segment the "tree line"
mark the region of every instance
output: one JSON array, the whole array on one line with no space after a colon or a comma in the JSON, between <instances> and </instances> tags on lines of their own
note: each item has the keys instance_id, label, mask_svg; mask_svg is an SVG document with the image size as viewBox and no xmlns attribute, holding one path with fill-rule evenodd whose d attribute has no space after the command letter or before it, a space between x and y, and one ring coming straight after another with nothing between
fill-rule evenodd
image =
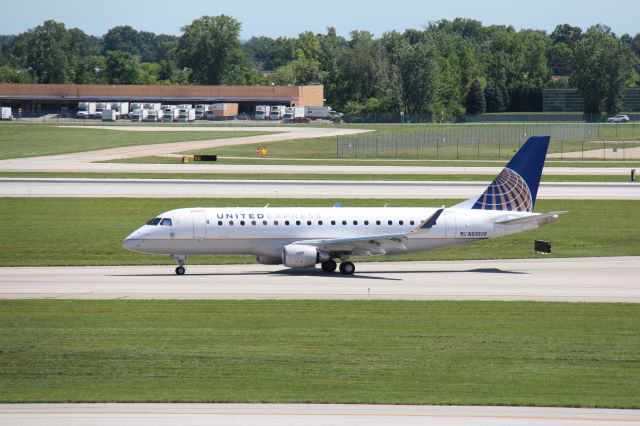
<instances>
[{"instance_id":1,"label":"tree line","mask_svg":"<svg viewBox=\"0 0 640 426\"><path fill-rule=\"evenodd\" d=\"M390 31L378 37L367 31L352 31L348 39L337 34L335 28L329 27L323 35L305 31L296 37L253 37L245 42L240 39L241 23L232 16L203 16L182 28L182 35L176 36L139 31L129 26L116 26L101 37L91 36L76 28L67 29L63 23L50 20L21 34L0 36L0 83L142 84L249 85L324 85L327 103L336 109L349 113L383 113L403 111L414 114L432 113L445 119L468 113L542 110L542 90L546 87L576 87L583 96L585 113L615 113L621 110L623 88L640 86L640 34L618 36L602 24L585 30L566 24L558 25L551 34L535 30L516 30L510 26L484 26L479 21L461 18L434 22L422 30Z\"/></svg>"}]
</instances>

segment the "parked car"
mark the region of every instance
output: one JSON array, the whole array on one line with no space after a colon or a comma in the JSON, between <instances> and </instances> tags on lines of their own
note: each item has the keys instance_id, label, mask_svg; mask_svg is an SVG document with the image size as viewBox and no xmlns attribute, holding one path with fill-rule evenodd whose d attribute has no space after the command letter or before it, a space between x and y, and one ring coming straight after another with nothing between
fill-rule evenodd
<instances>
[{"instance_id":1,"label":"parked car","mask_svg":"<svg viewBox=\"0 0 640 426\"><path fill-rule=\"evenodd\" d=\"M624 123L629 122L630 118L626 115L617 115L613 117L609 117L607 120L607 122L612 123Z\"/></svg>"},{"instance_id":2,"label":"parked car","mask_svg":"<svg viewBox=\"0 0 640 426\"><path fill-rule=\"evenodd\" d=\"M294 123L310 123L310 119L307 117L294 117L291 122Z\"/></svg>"}]
</instances>

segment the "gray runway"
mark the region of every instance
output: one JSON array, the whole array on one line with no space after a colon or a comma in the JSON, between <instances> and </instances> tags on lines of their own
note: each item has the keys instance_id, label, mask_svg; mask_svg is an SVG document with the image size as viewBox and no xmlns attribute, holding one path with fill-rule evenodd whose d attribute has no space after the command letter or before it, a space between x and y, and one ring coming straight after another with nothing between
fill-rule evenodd
<instances>
[{"instance_id":1,"label":"gray runway","mask_svg":"<svg viewBox=\"0 0 640 426\"><path fill-rule=\"evenodd\" d=\"M216 180L110 179L4 178L0 178L0 197L92 197L201 198L306 198L333 199L356 198L387 199L435 199L452 198L465 199L478 195L485 189L489 182L452 182L443 181L423 182L365 181L300 181L278 180ZM541 199L613 199L640 200L640 184L632 183L542 183L537 197Z\"/></svg>"},{"instance_id":2,"label":"gray runway","mask_svg":"<svg viewBox=\"0 0 640 426\"><path fill-rule=\"evenodd\" d=\"M362 425L377 426L400 425L411 426L428 424L434 426L490 425L505 426L569 426L640 425L640 410L579 409L571 408L469 406L334 405L286 404L0 404L0 424L7 426L29 426L46 424L50 426L99 426L114 425L161 426L168 425L267 426L287 426Z\"/></svg>"},{"instance_id":3,"label":"gray runway","mask_svg":"<svg viewBox=\"0 0 640 426\"><path fill-rule=\"evenodd\" d=\"M251 265L187 265L187 276L175 276L172 266L86 267L26 267L2 268L0 275L0 298L122 299L335 299L368 300L400 299L409 300L506 300L614 302L640 302L640 257L620 257L616 258L586 258L429 262L357 263L355 276L344 276L338 273L325 275L319 269L292 270L277 266Z\"/></svg>"}]
</instances>

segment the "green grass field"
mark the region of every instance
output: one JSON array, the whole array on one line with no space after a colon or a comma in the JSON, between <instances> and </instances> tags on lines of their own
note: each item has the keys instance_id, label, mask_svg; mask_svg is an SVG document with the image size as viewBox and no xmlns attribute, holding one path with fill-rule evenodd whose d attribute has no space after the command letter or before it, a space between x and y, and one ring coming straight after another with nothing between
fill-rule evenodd
<instances>
[{"instance_id":1,"label":"green grass field","mask_svg":"<svg viewBox=\"0 0 640 426\"><path fill-rule=\"evenodd\" d=\"M214 129L210 132L133 132L99 129L83 129L35 124L22 125L18 124L5 124L0 126L0 159L15 158L69 153L127 146L155 144L160 143L189 141L260 135L271 133L267 131L245 132L221 132Z\"/></svg>"},{"instance_id":2,"label":"green grass field","mask_svg":"<svg viewBox=\"0 0 640 426\"><path fill-rule=\"evenodd\" d=\"M162 199L4 198L0 204L0 216L8 225L3 230L3 237L0 241L0 266L37 265L75 265L172 264L168 257L131 253L120 246L121 240L151 218L169 209L189 207L263 206L268 203L274 206L330 206L337 201L342 201L344 206L383 206L386 200L341 200L233 199ZM553 240L553 257L640 255L640 229L637 225L637 214L640 209L640 201L605 201L539 200L536 205L537 211L571 211L554 224L540 229L503 238L484 241L462 247L397 257L372 257L365 260L435 260L468 259L533 258L533 239ZM256 260L250 256L193 256L187 262L191 264L248 263ZM388 206L428 206L453 205L457 200L390 200Z\"/></svg>"},{"instance_id":3,"label":"green grass field","mask_svg":"<svg viewBox=\"0 0 640 426\"><path fill-rule=\"evenodd\" d=\"M1 300L0 311L0 402L263 402L509 405L640 408L640 309L634 304L499 302L320 301L123 301Z\"/></svg>"}]
</instances>

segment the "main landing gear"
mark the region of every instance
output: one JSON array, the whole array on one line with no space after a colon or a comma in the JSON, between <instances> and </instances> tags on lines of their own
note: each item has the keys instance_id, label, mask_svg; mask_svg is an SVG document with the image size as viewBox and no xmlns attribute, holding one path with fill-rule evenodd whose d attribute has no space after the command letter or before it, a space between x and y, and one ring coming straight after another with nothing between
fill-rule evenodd
<instances>
[{"instance_id":1,"label":"main landing gear","mask_svg":"<svg viewBox=\"0 0 640 426\"><path fill-rule=\"evenodd\" d=\"M184 265L186 259L186 255L172 255L172 259L176 260L178 261L178 265L175 270L176 275L184 275L186 271L186 269Z\"/></svg>"},{"instance_id":2,"label":"main landing gear","mask_svg":"<svg viewBox=\"0 0 640 426\"><path fill-rule=\"evenodd\" d=\"M349 261L343 261L340 265L339 269L341 273L346 275L350 275L354 274L355 270L355 264ZM337 267L337 263L332 259L321 263L322 270L326 273L331 273L335 271Z\"/></svg>"}]
</instances>

